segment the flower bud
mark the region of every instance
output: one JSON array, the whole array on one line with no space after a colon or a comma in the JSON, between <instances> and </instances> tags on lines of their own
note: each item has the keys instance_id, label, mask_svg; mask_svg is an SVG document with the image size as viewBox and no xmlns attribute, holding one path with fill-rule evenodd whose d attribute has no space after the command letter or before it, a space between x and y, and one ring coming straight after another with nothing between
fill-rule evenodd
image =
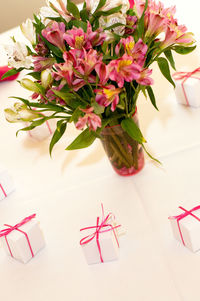
<instances>
[{"instance_id":1,"label":"flower bud","mask_svg":"<svg viewBox=\"0 0 200 301\"><path fill-rule=\"evenodd\" d=\"M31 20L29 19L27 19L26 22L22 23L20 27L22 32L26 38L30 41L32 45L35 45L36 43L36 33L35 28Z\"/></svg>"},{"instance_id":2,"label":"flower bud","mask_svg":"<svg viewBox=\"0 0 200 301\"><path fill-rule=\"evenodd\" d=\"M42 85L45 89L52 83L53 79L52 74L51 76L51 71L48 69L47 69L41 72L41 81Z\"/></svg>"},{"instance_id":3,"label":"flower bud","mask_svg":"<svg viewBox=\"0 0 200 301\"><path fill-rule=\"evenodd\" d=\"M35 83L31 80L27 78L23 78L25 79L22 79L20 83L22 87L23 87L28 90L38 93L40 93L40 90Z\"/></svg>"}]
</instances>

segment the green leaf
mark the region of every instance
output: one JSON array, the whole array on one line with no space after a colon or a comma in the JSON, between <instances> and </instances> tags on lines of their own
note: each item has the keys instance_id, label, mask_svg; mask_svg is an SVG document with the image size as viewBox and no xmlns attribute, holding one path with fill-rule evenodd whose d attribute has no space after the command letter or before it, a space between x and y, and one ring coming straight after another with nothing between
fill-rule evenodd
<instances>
[{"instance_id":1,"label":"green leaf","mask_svg":"<svg viewBox=\"0 0 200 301\"><path fill-rule=\"evenodd\" d=\"M192 47L177 46L174 46L172 49L179 54L183 55L191 53L192 51L196 49L197 46L196 45Z\"/></svg>"},{"instance_id":2,"label":"green leaf","mask_svg":"<svg viewBox=\"0 0 200 301\"><path fill-rule=\"evenodd\" d=\"M99 11L95 13L94 12L94 16L98 18L98 17L103 16L107 16L111 15L120 11L122 7L122 5L119 6L106 11Z\"/></svg>"},{"instance_id":3,"label":"green leaf","mask_svg":"<svg viewBox=\"0 0 200 301\"><path fill-rule=\"evenodd\" d=\"M42 94L44 97L45 95L45 88L43 86L36 82L33 83L37 86L38 90L39 88L40 94Z\"/></svg>"},{"instance_id":4,"label":"green leaf","mask_svg":"<svg viewBox=\"0 0 200 301\"><path fill-rule=\"evenodd\" d=\"M29 75L36 79L36 80L40 80L40 77L41 73L39 72L31 72L26 75Z\"/></svg>"},{"instance_id":5,"label":"green leaf","mask_svg":"<svg viewBox=\"0 0 200 301\"><path fill-rule=\"evenodd\" d=\"M18 73L25 68L21 68L19 69L12 69L3 74L3 76L1 77L1 81L2 80L9 77Z\"/></svg>"},{"instance_id":6,"label":"green leaf","mask_svg":"<svg viewBox=\"0 0 200 301\"><path fill-rule=\"evenodd\" d=\"M94 109L94 113L97 114L101 114L105 111L105 107L100 105L95 101L96 102L92 102L92 106Z\"/></svg>"},{"instance_id":7,"label":"green leaf","mask_svg":"<svg viewBox=\"0 0 200 301\"><path fill-rule=\"evenodd\" d=\"M127 12L127 15L133 16L136 15L135 11L133 9L129 9Z\"/></svg>"},{"instance_id":8,"label":"green leaf","mask_svg":"<svg viewBox=\"0 0 200 301\"><path fill-rule=\"evenodd\" d=\"M89 14L86 8L84 10L83 8L80 12L80 16L82 21L87 22L88 19L89 21Z\"/></svg>"},{"instance_id":9,"label":"green leaf","mask_svg":"<svg viewBox=\"0 0 200 301\"><path fill-rule=\"evenodd\" d=\"M175 89L175 85L174 81L173 81L171 76L168 62L165 58L161 57L159 58L157 58L157 62L161 72L163 75L174 87Z\"/></svg>"},{"instance_id":10,"label":"green leaf","mask_svg":"<svg viewBox=\"0 0 200 301\"><path fill-rule=\"evenodd\" d=\"M56 96L60 97L62 99L67 103L68 103L68 100L71 99L76 99L76 97L74 96L75 95L69 92L63 92L53 89L52 90Z\"/></svg>"},{"instance_id":11,"label":"green leaf","mask_svg":"<svg viewBox=\"0 0 200 301\"><path fill-rule=\"evenodd\" d=\"M50 110L48 111L61 112L66 113L66 109L64 107L50 103L44 104L46 103L38 103L30 102L27 100L23 98L11 96L10 98L12 98L17 99L21 101L25 104L30 108L32 107L39 108L44 108Z\"/></svg>"},{"instance_id":12,"label":"green leaf","mask_svg":"<svg viewBox=\"0 0 200 301\"><path fill-rule=\"evenodd\" d=\"M108 27L104 28L104 30L110 30L117 27L121 26L132 29L132 27L128 25L126 25L122 23L118 23L120 22L116 23Z\"/></svg>"},{"instance_id":13,"label":"green leaf","mask_svg":"<svg viewBox=\"0 0 200 301\"><path fill-rule=\"evenodd\" d=\"M98 5L94 13L96 12L104 6L106 2L106 0L100 0Z\"/></svg>"},{"instance_id":14,"label":"green leaf","mask_svg":"<svg viewBox=\"0 0 200 301\"><path fill-rule=\"evenodd\" d=\"M152 104L155 108L155 109L159 111L158 107L157 107L155 98L153 90L151 87L152 86L147 86L146 88L150 99Z\"/></svg>"},{"instance_id":15,"label":"green leaf","mask_svg":"<svg viewBox=\"0 0 200 301\"><path fill-rule=\"evenodd\" d=\"M67 0L67 9L75 18L80 19L80 15L79 10L75 4L69 0Z\"/></svg>"},{"instance_id":16,"label":"green leaf","mask_svg":"<svg viewBox=\"0 0 200 301\"><path fill-rule=\"evenodd\" d=\"M71 117L69 122L72 123L70 122L75 122L76 123L77 122L79 117L82 113L83 112L81 112L79 107L77 107L74 111Z\"/></svg>"},{"instance_id":17,"label":"green leaf","mask_svg":"<svg viewBox=\"0 0 200 301\"><path fill-rule=\"evenodd\" d=\"M52 52L56 57L63 58L63 54L61 50L60 49L49 42L41 35L40 36L46 45Z\"/></svg>"},{"instance_id":18,"label":"green leaf","mask_svg":"<svg viewBox=\"0 0 200 301\"><path fill-rule=\"evenodd\" d=\"M33 129L38 126L42 125L48 118L42 118L36 121L31 122L31 125L27 127L21 129L16 132L16 137L20 131L29 131Z\"/></svg>"},{"instance_id":19,"label":"green leaf","mask_svg":"<svg viewBox=\"0 0 200 301\"><path fill-rule=\"evenodd\" d=\"M53 148L55 145L61 138L65 132L66 131L67 123L65 120L59 120L57 123L57 127L54 133L50 143L49 150L51 156Z\"/></svg>"},{"instance_id":20,"label":"green leaf","mask_svg":"<svg viewBox=\"0 0 200 301\"><path fill-rule=\"evenodd\" d=\"M73 150L78 149L85 148L89 146L93 143L96 138L92 131L89 130L89 128L87 128L65 149L68 150Z\"/></svg>"},{"instance_id":21,"label":"green leaf","mask_svg":"<svg viewBox=\"0 0 200 301\"><path fill-rule=\"evenodd\" d=\"M148 0L146 0L144 9L141 17L138 22L138 32L140 37L142 37L144 32L144 18L146 10L148 6Z\"/></svg>"},{"instance_id":22,"label":"green leaf","mask_svg":"<svg viewBox=\"0 0 200 301\"><path fill-rule=\"evenodd\" d=\"M106 41L104 41L102 46L101 47L104 54L105 54L108 48L108 42Z\"/></svg>"},{"instance_id":23,"label":"green leaf","mask_svg":"<svg viewBox=\"0 0 200 301\"><path fill-rule=\"evenodd\" d=\"M172 52L169 48L168 50L164 51L164 53L166 57L170 63L171 67L175 70L176 70L175 63L174 59L173 58Z\"/></svg>"},{"instance_id":24,"label":"green leaf","mask_svg":"<svg viewBox=\"0 0 200 301\"><path fill-rule=\"evenodd\" d=\"M133 120L132 118L125 118L127 119L123 119L121 123L122 128L127 132L129 136L133 138L133 139L137 141L141 144L145 142L146 142L146 141L137 125L136 124Z\"/></svg>"},{"instance_id":25,"label":"green leaf","mask_svg":"<svg viewBox=\"0 0 200 301\"><path fill-rule=\"evenodd\" d=\"M147 155L153 160L162 165L162 163L157 159L152 156L147 150L144 145L143 143L142 146Z\"/></svg>"},{"instance_id":26,"label":"green leaf","mask_svg":"<svg viewBox=\"0 0 200 301\"><path fill-rule=\"evenodd\" d=\"M85 33L87 30L87 23L80 20L71 20L69 24L71 24L71 27L76 26L74 27L81 28L84 30Z\"/></svg>"}]
</instances>

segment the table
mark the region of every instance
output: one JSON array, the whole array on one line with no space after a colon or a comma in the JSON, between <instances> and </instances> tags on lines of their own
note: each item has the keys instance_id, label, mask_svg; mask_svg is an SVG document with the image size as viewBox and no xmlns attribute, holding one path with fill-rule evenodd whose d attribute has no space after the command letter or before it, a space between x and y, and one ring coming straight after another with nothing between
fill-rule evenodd
<instances>
[{"instance_id":1,"label":"table","mask_svg":"<svg viewBox=\"0 0 200 301\"><path fill-rule=\"evenodd\" d=\"M199 286L200 253L193 254L174 240L168 220L168 216L174 213L180 204L190 208L199 203L200 151L200 109L187 108L176 103L173 88L163 79L156 67L154 73L155 82L155 91L160 112L156 112L148 100L140 97L138 108L141 128L148 142L148 150L162 162L162 166L156 166L147 157L145 168L138 174L127 179L116 175L109 164L99 141L95 142L90 148L79 151L67 152L63 149L71 142L77 132L70 126L61 142L56 146L51 159L48 153L48 141L35 142L27 137L26 133L20 133L18 138L14 137L18 126L5 122L3 110L14 101L7 98L12 95L25 97L29 94L21 88L17 82L5 82L0 84L0 164L6 166L15 179L16 191L6 199L0 203L0 224L12 222L16 217L20 219L34 212L38 215L46 240L46 248L26 265L20 263L6 256L0 246L0 300L40 301L46 299L50 301L56 300L91 301L107 300L146 301L196 301L200 297ZM79 243L79 230L90 216L95 218L100 212L100 202L104 204L105 210L114 212L123 228L120 240L120 260L104 264L88 266L85 261ZM183 65L190 71L199 65L199 48L195 52L185 57L176 56L178 70ZM0 35L0 44L8 43L10 35L14 34L22 39L18 27L10 31ZM182 1L177 1L183 20L189 8ZM194 21L196 10L188 18L187 22L199 33ZM6 64L5 53L0 49L0 65Z\"/></svg>"}]
</instances>

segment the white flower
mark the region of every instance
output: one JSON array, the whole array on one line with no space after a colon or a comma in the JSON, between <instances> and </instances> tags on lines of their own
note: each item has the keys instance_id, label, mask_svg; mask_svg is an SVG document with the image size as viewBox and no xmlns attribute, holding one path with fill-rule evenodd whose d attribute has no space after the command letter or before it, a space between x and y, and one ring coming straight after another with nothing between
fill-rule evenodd
<instances>
[{"instance_id":1,"label":"white flower","mask_svg":"<svg viewBox=\"0 0 200 301\"><path fill-rule=\"evenodd\" d=\"M120 13L116 13L106 17L102 17L99 19L100 25L101 27L106 28L111 26L117 23L120 23L126 25L126 16ZM119 26L112 29L113 32L119 35L123 35L124 33L125 27L123 26Z\"/></svg>"},{"instance_id":2,"label":"white flower","mask_svg":"<svg viewBox=\"0 0 200 301\"><path fill-rule=\"evenodd\" d=\"M107 0L105 4L101 10L106 11L110 10L111 9L115 8L121 5L122 5L122 7L120 11L122 14L126 14L127 10L131 7L130 6L129 0ZM88 4L93 14L99 4L99 0L89 0L89 4Z\"/></svg>"},{"instance_id":3,"label":"white flower","mask_svg":"<svg viewBox=\"0 0 200 301\"><path fill-rule=\"evenodd\" d=\"M52 74L51 76L51 71L50 69L46 69L42 71L41 74L41 81L42 85L46 90L48 86L52 83L53 79Z\"/></svg>"},{"instance_id":4,"label":"white flower","mask_svg":"<svg viewBox=\"0 0 200 301\"><path fill-rule=\"evenodd\" d=\"M35 27L34 27L32 22L31 19L27 19L26 22L22 23L20 27L22 32L27 39L29 40L32 45L36 44L36 34Z\"/></svg>"},{"instance_id":5,"label":"white flower","mask_svg":"<svg viewBox=\"0 0 200 301\"><path fill-rule=\"evenodd\" d=\"M25 105L21 103L15 103L13 107L12 108L8 108L4 110L6 119L9 122L14 123L23 121L24 122L31 121L39 117L40 117L40 115L32 110L31 110Z\"/></svg>"},{"instance_id":6,"label":"white flower","mask_svg":"<svg viewBox=\"0 0 200 301\"><path fill-rule=\"evenodd\" d=\"M47 25L51 20L48 18L55 18L60 17L60 15L68 22L70 21L72 17L70 15L67 11L66 7L67 5L67 0L46 0L46 2L47 6L42 7L40 10L40 14L39 14L44 24Z\"/></svg>"},{"instance_id":7,"label":"white flower","mask_svg":"<svg viewBox=\"0 0 200 301\"><path fill-rule=\"evenodd\" d=\"M43 20L47 18L53 17L52 18L60 17L58 16L60 15L51 8L52 7L45 6L43 7L41 7L40 10L40 15L42 19Z\"/></svg>"},{"instance_id":8,"label":"white flower","mask_svg":"<svg viewBox=\"0 0 200 301\"><path fill-rule=\"evenodd\" d=\"M32 63L32 57L28 55L28 51L26 45L22 43L18 42L17 42L13 44L15 45L5 45L4 47L7 53L8 57L8 62L9 66L17 69L22 68L30 68L30 67Z\"/></svg>"}]
</instances>

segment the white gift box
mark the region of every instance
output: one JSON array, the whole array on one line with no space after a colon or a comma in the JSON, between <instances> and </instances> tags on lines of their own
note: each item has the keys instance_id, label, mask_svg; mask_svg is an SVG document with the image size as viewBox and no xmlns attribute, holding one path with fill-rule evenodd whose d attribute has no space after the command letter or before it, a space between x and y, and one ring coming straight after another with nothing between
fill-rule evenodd
<instances>
[{"instance_id":1,"label":"white gift box","mask_svg":"<svg viewBox=\"0 0 200 301\"><path fill-rule=\"evenodd\" d=\"M200 206L196 207L197 209L198 207L197 211L195 208L191 210L190 209L191 214L186 212L185 214L183 210L180 210L180 215L175 217L169 217L169 218L174 236L177 240L181 242L181 244L185 246L189 249L194 252L200 250ZM181 208L183 207L178 207Z\"/></svg>"},{"instance_id":2,"label":"white gift box","mask_svg":"<svg viewBox=\"0 0 200 301\"><path fill-rule=\"evenodd\" d=\"M9 174L7 170L0 169L0 201L7 197L9 194L13 192L15 188L14 187L14 182L12 178Z\"/></svg>"},{"instance_id":3,"label":"white gift box","mask_svg":"<svg viewBox=\"0 0 200 301\"><path fill-rule=\"evenodd\" d=\"M178 75L174 74L174 77L176 86L175 90L176 98L178 103L196 108L200 107L200 75L198 71L198 75L196 74L191 75L191 77L178 79L179 78ZM179 73L182 74L182 72Z\"/></svg>"},{"instance_id":4,"label":"white gift box","mask_svg":"<svg viewBox=\"0 0 200 301\"><path fill-rule=\"evenodd\" d=\"M2 236L0 239L5 250L7 254L18 260L23 263L26 263L36 255L45 245L43 234L39 226L39 222L34 219L31 219L31 220L19 227L18 229L26 233L28 237L30 243L30 247L27 238L25 234L17 230L14 230L10 232L7 236Z\"/></svg>"},{"instance_id":5,"label":"white gift box","mask_svg":"<svg viewBox=\"0 0 200 301\"><path fill-rule=\"evenodd\" d=\"M41 125L29 131L27 131L27 134L32 138L39 141L42 141L46 139L52 135L53 133L53 123L49 121L46 121ZM27 123L25 126L29 126L30 124Z\"/></svg>"},{"instance_id":6,"label":"white gift box","mask_svg":"<svg viewBox=\"0 0 200 301\"><path fill-rule=\"evenodd\" d=\"M115 218L111 212L104 218L104 210L102 204L102 220L98 217L96 222L96 226L88 227L81 229L83 236L80 242L84 255L86 260L89 265L94 264L106 262L116 260L119 258L119 251L118 232L118 228L121 226L116 224ZM92 223L86 223L89 225Z\"/></svg>"}]
</instances>

